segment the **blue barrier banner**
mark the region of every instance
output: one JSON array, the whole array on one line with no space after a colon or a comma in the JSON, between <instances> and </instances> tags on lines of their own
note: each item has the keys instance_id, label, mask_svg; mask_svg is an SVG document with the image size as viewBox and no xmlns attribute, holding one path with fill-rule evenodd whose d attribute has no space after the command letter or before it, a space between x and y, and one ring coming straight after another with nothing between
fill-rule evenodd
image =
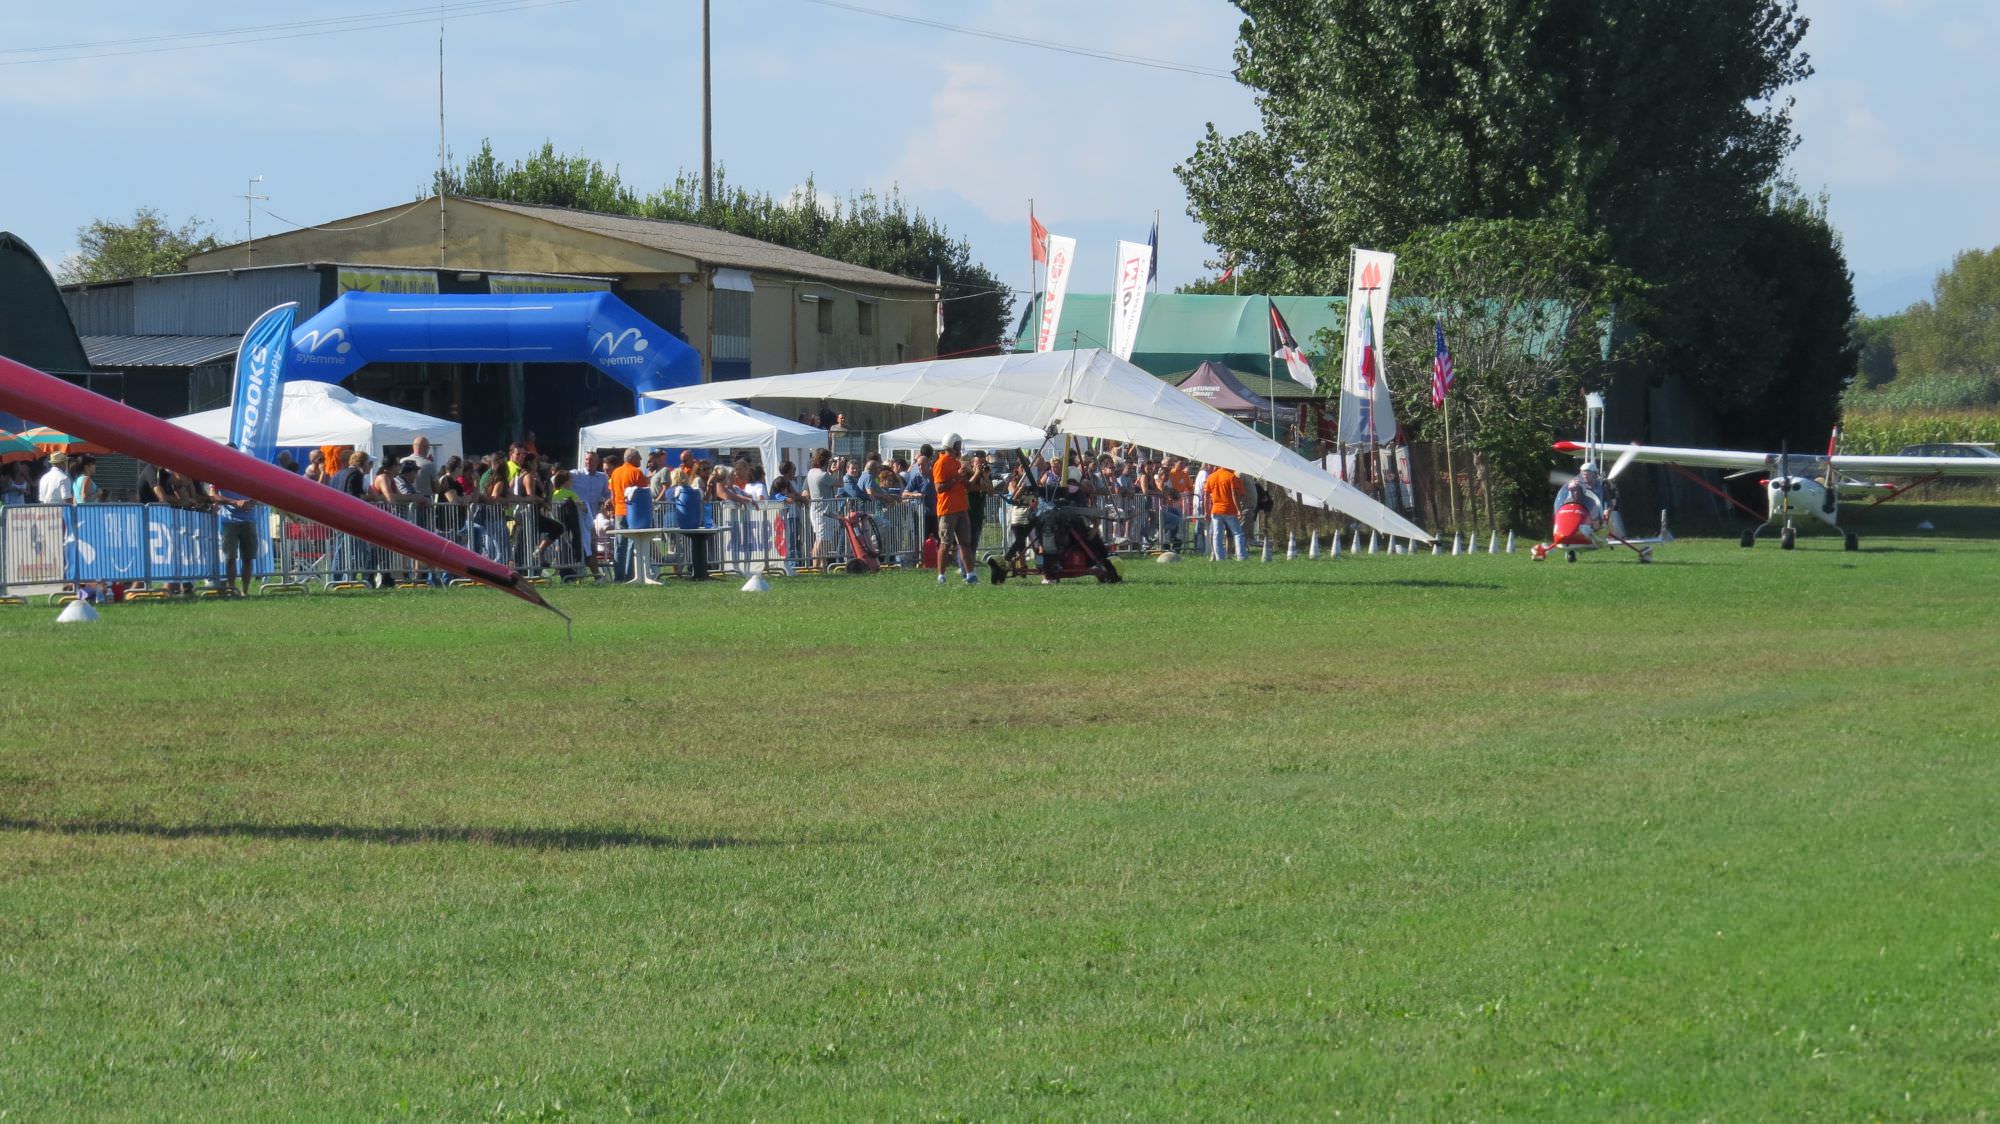
<instances>
[{"instance_id":1,"label":"blue barrier banner","mask_svg":"<svg viewBox=\"0 0 2000 1124\"><path fill-rule=\"evenodd\" d=\"M223 572L216 515L159 505L87 504L66 508L65 582L193 581L213 577ZM250 571L256 577L273 573L267 534L260 534L258 556ZM268 508L256 507L259 531L268 526Z\"/></svg>"},{"instance_id":2,"label":"blue barrier banner","mask_svg":"<svg viewBox=\"0 0 2000 1124\"><path fill-rule=\"evenodd\" d=\"M229 442L230 446L264 463L274 463L285 370L297 306L294 301L270 309L256 321L242 339L236 360Z\"/></svg>"}]
</instances>

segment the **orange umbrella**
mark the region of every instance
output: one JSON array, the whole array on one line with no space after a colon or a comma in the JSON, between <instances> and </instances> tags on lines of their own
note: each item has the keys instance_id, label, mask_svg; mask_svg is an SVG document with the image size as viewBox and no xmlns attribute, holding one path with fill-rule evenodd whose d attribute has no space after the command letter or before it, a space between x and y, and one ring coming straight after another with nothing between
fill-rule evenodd
<instances>
[{"instance_id":1,"label":"orange umbrella","mask_svg":"<svg viewBox=\"0 0 2000 1124\"><path fill-rule=\"evenodd\" d=\"M62 452L69 455L82 454L107 454L114 451L106 447L59 431L49 427L39 427L21 432L19 436L36 447L43 454Z\"/></svg>"},{"instance_id":2,"label":"orange umbrella","mask_svg":"<svg viewBox=\"0 0 2000 1124\"><path fill-rule=\"evenodd\" d=\"M8 431L0 430L0 464L4 464L37 459L43 454L35 445Z\"/></svg>"}]
</instances>

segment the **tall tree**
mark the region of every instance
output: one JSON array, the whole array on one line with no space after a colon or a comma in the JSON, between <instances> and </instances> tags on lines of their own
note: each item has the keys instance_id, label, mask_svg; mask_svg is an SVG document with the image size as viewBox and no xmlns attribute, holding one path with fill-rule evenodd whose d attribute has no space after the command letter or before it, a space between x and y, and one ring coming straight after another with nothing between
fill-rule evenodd
<instances>
[{"instance_id":1,"label":"tall tree","mask_svg":"<svg viewBox=\"0 0 2000 1124\"><path fill-rule=\"evenodd\" d=\"M2000 381L2000 247L1993 250L1969 250L1956 255L1950 268L1937 276L1931 300L1917 303L1903 315L1894 337L1900 369L1914 375L1969 374Z\"/></svg>"},{"instance_id":2,"label":"tall tree","mask_svg":"<svg viewBox=\"0 0 2000 1124\"><path fill-rule=\"evenodd\" d=\"M942 277L946 313L941 355L994 345L1007 329L1012 296L993 274L971 260L970 247L894 192L885 198L867 191L841 199L821 196L812 177L784 199L729 184L725 169L717 168L712 203L702 206L699 174L684 171L659 191L642 196L624 184L617 169L585 156L559 154L549 141L527 159L505 164L496 157L489 141L459 168L446 170L441 186L448 193L695 223L922 281Z\"/></svg>"},{"instance_id":3,"label":"tall tree","mask_svg":"<svg viewBox=\"0 0 2000 1124\"><path fill-rule=\"evenodd\" d=\"M82 283L178 272L189 255L214 249L220 244L202 219L192 219L177 228L154 207L140 207L128 224L100 218L78 229L79 251L61 263L57 276L62 283Z\"/></svg>"},{"instance_id":4,"label":"tall tree","mask_svg":"<svg viewBox=\"0 0 2000 1124\"><path fill-rule=\"evenodd\" d=\"M1427 227L1398 246L1397 287L1421 295L1394 301L1388 321L1386 347L1407 374L1391 384L1404 432L1422 441L1443 442L1443 414L1431 406L1431 380L1423 374L1434 351L1434 325L1442 325L1455 362L1456 376L1447 400L1456 422L1455 445L1479 454L1494 508L1510 526L1530 526L1550 496L1550 433L1574 433L1580 428L1583 390L1601 388L1606 377L1603 339L1617 306L1633 297L1638 285L1627 272L1604 264L1603 242L1555 220L1468 220L1442 227ZM1320 342L1327 354L1339 354L1342 340L1329 331Z\"/></svg>"},{"instance_id":5,"label":"tall tree","mask_svg":"<svg viewBox=\"0 0 2000 1124\"><path fill-rule=\"evenodd\" d=\"M1877 387L1896 379L1900 361L1896 350L1895 335L1903 321L1903 313L1886 316L1857 318L1852 330L1853 341L1859 352L1858 371L1861 382L1867 388Z\"/></svg>"},{"instance_id":6,"label":"tall tree","mask_svg":"<svg viewBox=\"0 0 2000 1124\"><path fill-rule=\"evenodd\" d=\"M1466 218L1554 219L1602 239L1610 260L1644 277L1653 299L1625 312L1664 347L1663 361L1727 398L1745 346L1697 329L1734 304L1755 306L1761 294L1734 269L1764 211L1765 192L1794 146L1786 87L1810 74L1796 0L1434 0L1422 4L1353 0L1234 0L1246 15L1236 55L1240 80L1257 90L1262 129L1226 138L1212 127L1179 172L1210 241L1290 288L1331 292L1341 284L1350 245L1393 246L1420 229Z\"/></svg>"}]
</instances>

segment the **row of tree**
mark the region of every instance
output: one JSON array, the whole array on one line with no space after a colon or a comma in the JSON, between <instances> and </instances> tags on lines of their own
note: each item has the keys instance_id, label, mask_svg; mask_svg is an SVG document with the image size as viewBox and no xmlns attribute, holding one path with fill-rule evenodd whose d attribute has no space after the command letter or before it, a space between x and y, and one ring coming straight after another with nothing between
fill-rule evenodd
<instances>
[{"instance_id":1,"label":"row of tree","mask_svg":"<svg viewBox=\"0 0 2000 1124\"><path fill-rule=\"evenodd\" d=\"M1245 16L1236 53L1238 79L1257 91L1261 128L1230 137L1211 128L1177 171L1190 196L1190 212L1252 285L1272 292L1342 292L1352 245L1398 250L1397 292L1430 299L1391 315L1403 355L1427 354L1433 317L1460 343L1466 429L1457 434L1487 455L1516 508L1540 502L1548 487L1548 436L1580 422L1581 390L1604 387L1615 363L1679 377L1715 408L1717 436L1747 443L1808 442L1836 420L1840 391L1855 369L1852 279L1823 205L1784 182L1782 165L1795 146L1786 88L1811 74L1795 0L1428 0L1234 0ZM1424 380L1404 380L1416 437L1435 436Z\"/></svg>"},{"instance_id":2,"label":"row of tree","mask_svg":"<svg viewBox=\"0 0 2000 1124\"><path fill-rule=\"evenodd\" d=\"M1936 279L1931 300L1918 302L1903 312L1891 316L1862 318L1855 328L1860 350L1860 383L1870 389L1897 382L1911 383L1954 378L1975 393L1984 386L1981 403L2000 399L2000 249L1963 251Z\"/></svg>"},{"instance_id":3,"label":"row of tree","mask_svg":"<svg viewBox=\"0 0 2000 1124\"><path fill-rule=\"evenodd\" d=\"M941 279L945 300L945 330L938 346L941 355L994 346L1008 326L1012 294L991 272L971 260L970 246L893 191L886 197L863 191L841 199L821 196L812 177L783 198L728 183L725 169L717 168L711 200L704 206L699 175L684 171L660 190L643 195L624 184L617 169L585 156L558 153L550 141L526 158L503 164L487 140L470 159L434 178L433 189L452 194L694 223L910 278Z\"/></svg>"}]
</instances>

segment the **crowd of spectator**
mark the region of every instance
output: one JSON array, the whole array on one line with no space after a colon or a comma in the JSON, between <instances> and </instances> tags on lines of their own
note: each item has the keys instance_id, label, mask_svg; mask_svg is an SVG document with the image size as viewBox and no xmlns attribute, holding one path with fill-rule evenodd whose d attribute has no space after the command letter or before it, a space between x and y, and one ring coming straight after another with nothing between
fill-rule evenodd
<instances>
[{"instance_id":1,"label":"crowd of spectator","mask_svg":"<svg viewBox=\"0 0 2000 1124\"><path fill-rule=\"evenodd\" d=\"M989 514L1009 530L1008 551L1024 550L1039 507L1055 501L1098 508L1105 540L1112 549L1182 549L1189 540L1205 538L1212 553L1242 555L1243 539L1271 505L1263 487L1179 458L1114 442L1084 455L1073 450L1065 471L1044 452L992 454L979 449L961 458L925 444L910 457L842 456L816 449L802 477L791 460L781 461L773 476L748 456L720 464L685 452L672 464L663 452L627 449L606 472L593 451L567 467L539 454L531 437L481 457L437 457L429 440L419 436L408 455L391 461L345 445L313 449L302 467L281 453L278 464L303 476L417 518L416 509L438 505L468 506L470 513L449 523L468 529L468 546L491 554L527 521L532 533L531 566L560 566L564 577L580 576L607 562L620 580L632 577L631 543L611 532L631 526L655 526L655 511L688 526L700 526L731 505L799 504L814 561L829 561L845 552L839 515L854 508L883 513L911 504L918 514L922 539L940 538L940 505L964 516L937 559L941 579L949 546L976 555ZM91 503L106 499L95 483L96 458L57 454L42 461L0 466L0 503ZM142 502L236 515L231 499L171 469L141 465L135 495ZM945 460L951 485L943 505L939 502L938 467ZM1204 519L1214 522L1215 535L1197 534Z\"/></svg>"}]
</instances>

